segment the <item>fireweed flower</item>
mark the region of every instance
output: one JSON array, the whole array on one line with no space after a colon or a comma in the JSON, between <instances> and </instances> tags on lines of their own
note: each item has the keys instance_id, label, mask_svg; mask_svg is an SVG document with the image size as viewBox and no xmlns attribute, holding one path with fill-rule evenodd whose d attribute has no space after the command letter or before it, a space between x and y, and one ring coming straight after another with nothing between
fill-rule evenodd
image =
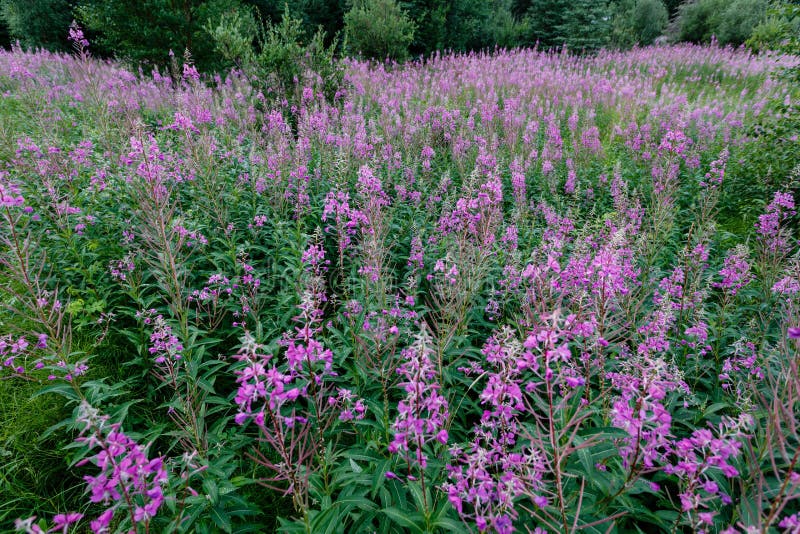
<instances>
[{"instance_id":1,"label":"fireweed flower","mask_svg":"<svg viewBox=\"0 0 800 534\"><path fill-rule=\"evenodd\" d=\"M4 171L0 171L0 207L5 208L16 208L24 206L25 200L18 185L7 180L8 173Z\"/></svg>"},{"instance_id":2,"label":"fireweed flower","mask_svg":"<svg viewBox=\"0 0 800 534\"><path fill-rule=\"evenodd\" d=\"M741 399L744 394L741 390L745 388L744 384L751 383L753 379L757 382L763 380L765 375L764 370L760 363L759 355L756 346L753 342L742 339L737 341L733 345L734 352L732 356L724 360L721 371L718 377L722 388Z\"/></svg>"},{"instance_id":3,"label":"fireweed flower","mask_svg":"<svg viewBox=\"0 0 800 534\"><path fill-rule=\"evenodd\" d=\"M93 532L106 532L111 519L116 512L129 514L134 524L148 525L150 521L158 512L164 501L163 487L168 483L168 477L163 458L148 459L147 447L143 447L123 433L119 424L109 424L107 416L102 415L94 408L84 402L80 408L77 422L83 426L80 437L76 441L83 443L91 450L97 450L96 454L79 462L78 465L92 464L101 471L96 475L88 475L83 478L87 482L91 503L101 503L109 508L91 524ZM120 512L129 505L132 509Z\"/></svg>"},{"instance_id":4,"label":"fireweed flower","mask_svg":"<svg viewBox=\"0 0 800 534\"><path fill-rule=\"evenodd\" d=\"M69 27L68 36L68 40L73 43L74 46L80 50L82 50L88 47L90 43L85 37L83 32L77 22L73 20Z\"/></svg>"},{"instance_id":5,"label":"fireweed flower","mask_svg":"<svg viewBox=\"0 0 800 534\"><path fill-rule=\"evenodd\" d=\"M741 245L729 251L725 259L723 268L719 271L722 281L713 283L714 287L722 289L727 292L732 296L735 296L739 290L745 286L751 281L750 266L748 262L749 252L745 246Z\"/></svg>"},{"instance_id":6,"label":"fireweed flower","mask_svg":"<svg viewBox=\"0 0 800 534\"><path fill-rule=\"evenodd\" d=\"M405 380L399 384L405 392L405 398L398 403L398 414L392 426L394 437L388 448L390 453L404 455L409 465L417 464L422 470L427 467L427 455L424 449L433 444L446 445L448 441L448 433L445 427L449 416L447 400L439 393L440 386L436 381L437 374L435 366L431 358L434 353L433 340L424 325L415 337L414 343L402 352L404 361L396 370Z\"/></svg>"},{"instance_id":7,"label":"fireweed flower","mask_svg":"<svg viewBox=\"0 0 800 534\"><path fill-rule=\"evenodd\" d=\"M740 472L730 463L740 455L742 447L741 439L745 434L745 430L752 425L752 417L744 413L737 419L726 418L716 429L696 429L689 438L679 440L673 444L671 454L674 458L673 462L665 466L664 472L677 478L681 492L679 496L682 511L689 514L694 528L700 529L703 524L708 524L709 512L704 511L718 500L725 504L730 503L730 497L723 493L715 479L715 474L720 473L727 478L737 477Z\"/></svg>"},{"instance_id":8,"label":"fireweed flower","mask_svg":"<svg viewBox=\"0 0 800 534\"><path fill-rule=\"evenodd\" d=\"M526 493L531 494L535 504L540 507L547 506L547 499L540 495L543 475L546 471L543 456L533 447L516 447L520 431L518 415L527 409L523 401L522 374L526 369L540 368L535 357L516 339L510 329L506 328L488 339L482 350L490 369L485 387L480 395L481 404L486 406L479 424L474 427L474 440L464 449L458 446L451 448L452 462L447 468L450 481L442 486L449 500L463 519L474 521L479 531L514 532L513 521L519 516L513 502Z\"/></svg>"},{"instance_id":9,"label":"fireweed flower","mask_svg":"<svg viewBox=\"0 0 800 534\"><path fill-rule=\"evenodd\" d=\"M154 361L157 363L164 363L166 359L175 360L180 360L182 356L183 347L177 336L173 334L172 329L166 322L162 315L160 314L152 318L153 331L150 337L151 347L148 349L151 355L155 356Z\"/></svg>"},{"instance_id":10,"label":"fireweed flower","mask_svg":"<svg viewBox=\"0 0 800 534\"><path fill-rule=\"evenodd\" d=\"M330 396L328 399L328 405L332 407L339 407L341 410L338 419L343 422L365 419L366 411L366 406L362 399L356 397L350 390L343 388L338 388L336 397Z\"/></svg>"},{"instance_id":11,"label":"fireweed flower","mask_svg":"<svg viewBox=\"0 0 800 534\"><path fill-rule=\"evenodd\" d=\"M756 228L757 233L766 253L772 256L781 256L789 252L791 245L786 230L782 227L783 223L796 214L794 198L791 193L775 192L772 202L766 208L764 214L760 215Z\"/></svg>"},{"instance_id":12,"label":"fireweed flower","mask_svg":"<svg viewBox=\"0 0 800 534\"><path fill-rule=\"evenodd\" d=\"M726 170L726 167L729 156L729 150L726 146L720 153L718 159L711 162L709 172L705 174L704 179L700 181L700 186L704 188L715 189L721 186L723 182Z\"/></svg>"},{"instance_id":13,"label":"fireweed flower","mask_svg":"<svg viewBox=\"0 0 800 534\"><path fill-rule=\"evenodd\" d=\"M688 393L688 387L683 381L679 370L662 359L644 352L636 356L630 356L625 363L621 372L609 373L605 376L619 393L612 404L610 415L612 425L625 431L629 436L620 440L618 446L625 467L630 470L637 469L640 462L647 468L651 468L662 461L670 446L672 416L665 404L670 393L681 390Z\"/></svg>"},{"instance_id":14,"label":"fireweed flower","mask_svg":"<svg viewBox=\"0 0 800 534\"><path fill-rule=\"evenodd\" d=\"M320 307L325 298L323 272L327 267L323 250L316 244L312 244L303 255L306 267L306 286L302 294L299 306L300 314L294 318L299 325L292 332L287 332L278 344L285 347L285 360L277 362L272 355L262 353L263 346L257 343L249 332L245 331L240 349L235 358L244 364L243 368L236 370L238 388L235 400L239 410L234 420L240 425L252 418L258 426L263 428L267 416L271 415L289 426L302 421L304 417L284 413L283 407L292 405L309 394L309 387L318 388L322 386L324 377L333 375L333 353L315 338L321 329L319 325L322 313Z\"/></svg>"},{"instance_id":15,"label":"fireweed flower","mask_svg":"<svg viewBox=\"0 0 800 534\"><path fill-rule=\"evenodd\" d=\"M336 231L339 242L339 251L342 255L350 246L354 237L358 234L361 227L369 223L365 214L359 210L351 208L349 194L345 192L334 192L332 191L327 194L323 208L322 221L326 222L332 219L335 225L326 226L326 232Z\"/></svg>"}]
</instances>

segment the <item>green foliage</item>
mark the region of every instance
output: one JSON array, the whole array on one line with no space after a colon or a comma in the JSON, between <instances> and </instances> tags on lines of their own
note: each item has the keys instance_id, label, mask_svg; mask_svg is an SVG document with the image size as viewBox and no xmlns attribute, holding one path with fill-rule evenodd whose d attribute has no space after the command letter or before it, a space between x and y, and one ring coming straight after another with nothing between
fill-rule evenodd
<instances>
[{"instance_id":1,"label":"green foliage","mask_svg":"<svg viewBox=\"0 0 800 534\"><path fill-rule=\"evenodd\" d=\"M215 51L220 54L230 64L240 66L251 63L253 59L253 41L256 34L256 20L251 10L247 9L235 9L221 14L218 20L214 21L209 20L203 27L213 41Z\"/></svg>"},{"instance_id":2,"label":"green foliage","mask_svg":"<svg viewBox=\"0 0 800 534\"><path fill-rule=\"evenodd\" d=\"M0 16L0 47L5 48L9 48L11 44L11 38L8 26L4 17Z\"/></svg>"},{"instance_id":3,"label":"green foliage","mask_svg":"<svg viewBox=\"0 0 800 534\"><path fill-rule=\"evenodd\" d=\"M578 52L596 50L605 46L610 36L610 21L608 15L608 5L606 1L592 0L572 0L563 13L563 21L557 28L559 38L566 46L570 50Z\"/></svg>"},{"instance_id":4,"label":"green foliage","mask_svg":"<svg viewBox=\"0 0 800 534\"><path fill-rule=\"evenodd\" d=\"M721 19L721 15L725 10L728 3L724 0L693 0L680 6L678 13L679 40L693 42L708 42L715 33Z\"/></svg>"},{"instance_id":5,"label":"green foliage","mask_svg":"<svg viewBox=\"0 0 800 534\"><path fill-rule=\"evenodd\" d=\"M637 44L644 46L652 44L664 31L668 22L668 11L662 0L622 0L617 2L612 6L613 14L610 40L613 45L620 48L628 48Z\"/></svg>"},{"instance_id":6,"label":"green foliage","mask_svg":"<svg viewBox=\"0 0 800 534\"><path fill-rule=\"evenodd\" d=\"M428 54L437 50L450 50L458 52L480 49L498 44L507 46L512 35L517 35L513 44L520 44L522 28L518 24L519 18L510 11L514 4L505 0L444 0L437 2L430 2L422 0L411 0L402 3L416 25L415 40L411 47L414 54Z\"/></svg>"},{"instance_id":7,"label":"green foliage","mask_svg":"<svg viewBox=\"0 0 800 534\"><path fill-rule=\"evenodd\" d=\"M566 0L531 0L525 12L528 19L530 32L528 41L532 44L538 43L540 47L545 48L557 47L564 44L564 36L561 30L566 21L566 14L569 4Z\"/></svg>"},{"instance_id":8,"label":"green foliage","mask_svg":"<svg viewBox=\"0 0 800 534\"><path fill-rule=\"evenodd\" d=\"M746 43L748 47L756 51L771 50L779 50L796 54L800 53L800 4L785 2L779 2L768 10L766 16L754 29Z\"/></svg>"},{"instance_id":9,"label":"green foliage","mask_svg":"<svg viewBox=\"0 0 800 534\"><path fill-rule=\"evenodd\" d=\"M509 48L516 46L524 42L525 37L530 33L529 22L526 18L519 19L513 13L511 8L512 4L511 0L495 0L495 6L492 10L488 22L488 32L490 39L489 45L496 44L497 46Z\"/></svg>"},{"instance_id":10,"label":"green foliage","mask_svg":"<svg viewBox=\"0 0 800 534\"><path fill-rule=\"evenodd\" d=\"M694 42L709 42L714 35L720 44L737 46L743 43L749 38L753 31L765 18L769 4L768 0L736 0L729 4L723 0L695 0L680 6L677 22L678 28L678 36L680 40Z\"/></svg>"},{"instance_id":11,"label":"green foliage","mask_svg":"<svg viewBox=\"0 0 800 534\"><path fill-rule=\"evenodd\" d=\"M294 0L288 4L291 13L296 17L302 19L304 28L307 34L311 34L321 28L325 34L326 40L325 44L329 46L339 32L343 31L344 17L347 6L346 0Z\"/></svg>"},{"instance_id":12,"label":"green foliage","mask_svg":"<svg viewBox=\"0 0 800 534\"><path fill-rule=\"evenodd\" d=\"M579 0L574 1L560 0L532 0L527 3L525 11L528 31L527 44L536 44L545 49L564 46L577 52L595 50L602 47L608 43L611 35L611 20L609 4L605 1ZM517 4L516 10L522 9L523 5Z\"/></svg>"},{"instance_id":13,"label":"green foliage","mask_svg":"<svg viewBox=\"0 0 800 534\"><path fill-rule=\"evenodd\" d=\"M327 100L332 102L343 81L343 71L335 57L336 43L325 46L325 32L321 28L305 43L301 20L293 17L287 5L280 23L260 27L257 38L258 50L253 57L251 68L255 74L271 83L273 89L294 104L300 101L303 87L314 87L318 81L322 84L316 89L321 90Z\"/></svg>"},{"instance_id":14,"label":"green foliage","mask_svg":"<svg viewBox=\"0 0 800 534\"><path fill-rule=\"evenodd\" d=\"M182 55L187 49L198 67L205 70L221 70L231 65L222 61L204 27L219 24L220 19L226 17L229 22L235 18L237 13L243 13L240 0L188 0L184 2L176 2L169 0L145 0L134 2L123 0L87 0L76 9L81 22L90 30L97 34L96 43L100 51L129 60L134 63L145 63L164 65L168 62L168 51L172 51L177 55Z\"/></svg>"},{"instance_id":15,"label":"green foliage","mask_svg":"<svg viewBox=\"0 0 800 534\"><path fill-rule=\"evenodd\" d=\"M668 22L668 11L662 0L637 0L632 11L631 18L632 28L638 38L638 42L642 45L648 45L653 43L663 32Z\"/></svg>"},{"instance_id":16,"label":"green foliage","mask_svg":"<svg viewBox=\"0 0 800 534\"><path fill-rule=\"evenodd\" d=\"M407 58L409 53L409 46L413 40L415 29L414 23L395 0L356 0L350 10L344 15L344 26L348 47L354 52L369 58L382 60L387 58L397 61L401 61Z\"/></svg>"},{"instance_id":17,"label":"green foliage","mask_svg":"<svg viewBox=\"0 0 800 534\"><path fill-rule=\"evenodd\" d=\"M309 40L305 36L302 20L293 16L287 3L279 23L260 23L249 8L243 8L223 14L218 20L205 26L205 31L211 36L215 49L228 63L237 65L261 84L266 93L286 100L290 106L300 104L304 87L321 93L326 101L333 102L343 83L343 71L336 56L336 38L330 45L326 45L326 35L321 26ZM288 118L294 126L294 119L290 113Z\"/></svg>"},{"instance_id":18,"label":"green foliage","mask_svg":"<svg viewBox=\"0 0 800 534\"><path fill-rule=\"evenodd\" d=\"M447 48L449 42L448 15L450 11L448 2L426 2L422 0L411 0L403 3L404 7L415 25L414 38L410 46L410 50L414 55L430 53L435 50L442 50Z\"/></svg>"},{"instance_id":19,"label":"green foliage","mask_svg":"<svg viewBox=\"0 0 800 534\"><path fill-rule=\"evenodd\" d=\"M768 0L733 0L723 14L722 19L717 30L717 37L720 43L724 45L728 44L736 46L743 44L752 34L754 29L765 17L769 4Z\"/></svg>"},{"instance_id":20,"label":"green foliage","mask_svg":"<svg viewBox=\"0 0 800 534\"><path fill-rule=\"evenodd\" d=\"M66 38L69 25L73 17L72 12L73 2L69 0L0 0L0 25L6 26L10 39L19 40L21 45L25 48L42 48L53 51L68 50L69 46Z\"/></svg>"}]
</instances>

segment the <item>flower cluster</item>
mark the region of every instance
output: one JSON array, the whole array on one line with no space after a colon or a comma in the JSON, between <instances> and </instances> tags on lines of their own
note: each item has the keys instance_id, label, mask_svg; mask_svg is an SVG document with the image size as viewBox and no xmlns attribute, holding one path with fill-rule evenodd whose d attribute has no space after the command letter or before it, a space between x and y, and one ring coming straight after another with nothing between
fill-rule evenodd
<instances>
[{"instance_id":1,"label":"flower cluster","mask_svg":"<svg viewBox=\"0 0 800 534\"><path fill-rule=\"evenodd\" d=\"M630 359L625 372L606 374L613 387L619 391L619 395L613 402L610 413L612 425L625 431L629 435L619 441L619 450L625 467L632 471L640 468L639 463L646 468L652 468L662 461L670 448L672 432L672 415L668 405L668 395L672 392L680 390L688 391L688 387L680 378L681 374L675 367L668 364L662 359L644 354Z\"/></svg>"},{"instance_id":2,"label":"flower cluster","mask_svg":"<svg viewBox=\"0 0 800 534\"><path fill-rule=\"evenodd\" d=\"M521 375L526 369L539 368L536 357L522 346L509 329L505 329L488 339L482 351L492 370L480 396L481 404L486 406L480 421L474 428L474 438L466 448L455 446L450 450L453 461L448 467L449 482L443 486L449 500L462 518L472 520L481 532L488 530L506 534L514 531L513 522L519 515L513 503L524 494L532 494L533 501L539 507L545 507L548 501L541 493L545 468L544 457L534 446L516 447L521 429L518 417L526 408L521 387Z\"/></svg>"},{"instance_id":3,"label":"flower cluster","mask_svg":"<svg viewBox=\"0 0 800 534\"><path fill-rule=\"evenodd\" d=\"M777 255L782 255L788 252L790 245L789 239L782 227L783 223L796 214L794 198L791 193L785 192L775 192L773 199L767 206L764 214L760 215L756 226L756 230L765 249L768 254Z\"/></svg>"},{"instance_id":4,"label":"flower cluster","mask_svg":"<svg viewBox=\"0 0 800 534\"><path fill-rule=\"evenodd\" d=\"M391 454L403 454L410 465L416 464L424 470L427 466L427 456L426 449L429 445L437 443L445 446L448 441L448 433L446 429L447 420L449 416L447 400L439 393L440 385L436 382L437 372L431 358L434 353L433 339L423 326L416 336L413 344L402 352L404 361L396 371L405 379L400 384L406 396L398 402L398 414L392 426L394 437L388 448Z\"/></svg>"},{"instance_id":5,"label":"flower cluster","mask_svg":"<svg viewBox=\"0 0 800 534\"><path fill-rule=\"evenodd\" d=\"M748 262L749 253L746 247L739 246L729 251L724 261L724 267L718 272L722 279L720 282L714 282L712 286L722 289L733 296L751 281L750 266Z\"/></svg>"},{"instance_id":6,"label":"flower cluster","mask_svg":"<svg viewBox=\"0 0 800 534\"><path fill-rule=\"evenodd\" d=\"M727 419L714 431L710 429L699 429L694 431L690 437L679 440L672 446L673 463L665 466L664 471L678 479L681 492L679 496L682 512L689 514L692 528L699 532L709 532L715 513L711 508L713 503L718 500L724 504L731 504L732 498L724 492L717 481L716 473L720 473L726 478L730 479L738 476L739 472L731 463L740 455L742 447L741 438L746 430L752 423L752 417L743 413L738 419Z\"/></svg>"},{"instance_id":7,"label":"flower cluster","mask_svg":"<svg viewBox=\"0 0 800 534\"><path fill-rule=\"evenodd\" d=\"M85 475L90 495L90 502L106 505L106 510L90 523L91 529L95 534L110 533L110 525L116 514L128 512L132 525L147 526L165 502L164 487L169 480L163 458L148 459L147 447L143 447L123 433L120 425L109 423L108 418L86 403L82 403L77 422L83 426L78 442L84 443L90 450L97 450L96 454L81 461L77 465L94 465L101 471L96 475Z\"/></svg>"}]
</instances>

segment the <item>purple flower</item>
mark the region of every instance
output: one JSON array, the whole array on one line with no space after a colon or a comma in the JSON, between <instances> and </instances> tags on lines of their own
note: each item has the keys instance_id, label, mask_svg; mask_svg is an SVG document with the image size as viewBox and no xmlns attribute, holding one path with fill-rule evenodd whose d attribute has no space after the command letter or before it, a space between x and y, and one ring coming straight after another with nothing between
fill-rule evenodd
<instances>
[{"instance_id":1,"label":"purple flower","mask_svg":"<svg viewBox=\"0 0 800 534\"><path fill-rule=\"evenodd\" d=\"M726 290L733 296L737 294L737 291L749 283L752 278L750 274L750 266L748 262L748 252L745 247L741 246L729 251L724 261L724 266L719 272L720 276L723 278L721 282L715 282L712 286Z\"/></svg>"},{"instance_id":2,"label":"purple flower","mask_svg":"<svg viewBox=\"0 0 800 534\"><path fill-rule=\"evenodd\" d=\"M448 434L445 426L449 416L447 400L439 393L440 385L435 381L437 374L431 358L433 351L433 341L424 326L417 335L413 345L402 352L405 361L396 371L406 379L400 385L406 393L405 398L398 402L398 414L392 427L395 439L389 444L389 451L394 454L404 453L409 463L417 463L423 470L427 465L427 456L424 450L427 445L435 443L447 444Z\"/></svg>"},{"instance_id":3,"label":"purple flower","mask_svg":"<svg viewBox=\"0 0 800 534\"><path fill-rule=\"evenodd\" d=\"M83 519L83 514L77 513L69 513L65 514L59 514L53 517L54 526L53 529L60 530L64 533L66 533L68 528L71 524L77 523L82 517Z\"/></svg>"},{"instance_id":4,"label":"purple flower","mask_svg":"<svg viewBox=\"0 0 800 534\"><path fill-rule=\"evenodd\" d=\"M90 450L97 450L95 454L80 461L78 465L92 464L99 469L98 475L86 475L84 478L88 486L91 502L104 504L108 507L104 513L91 523L92 531L97 533L106 531L115 510L129 502L139 502L133 512L135 521L146 525L156 514L164 501L163 486L167 484L168 476L162 457L147 459L147 448L140 445L123 433L119 424L109 424L107 416L100 415L97 410L85 403L81 405L77 421L84 425L80 436L76 441L85 443ZM81 518L80 514L68 514L62 520L74 522Z\"/></svg>"}]
</instances>

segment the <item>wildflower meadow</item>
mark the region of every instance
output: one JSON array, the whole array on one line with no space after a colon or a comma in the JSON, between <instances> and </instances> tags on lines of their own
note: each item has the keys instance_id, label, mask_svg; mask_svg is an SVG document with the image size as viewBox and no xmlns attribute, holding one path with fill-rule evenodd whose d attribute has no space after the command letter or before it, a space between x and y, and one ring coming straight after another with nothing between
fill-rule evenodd
<instances>
[{"instance_id":1,"label":"wildflower meadow","mask_svg":"<svg viewBox=\"0 0 800 534\"><path fill-rule=\"evenodd\" d=\"M0 53L0 530L32 533L291 532L313 533L490 532L797 533L800 529L800 217L800 90L789 74L800 62L796 56L688 43L577 55L527 49L441 54L401 65L341 59L338 84L308 68L282 94L268 91L271 81L237 69L215 76L198 73L189 59L155 71L94 58L80 29L72 27L73 54L9 50Z\"/></svg>"}]
</instances>

